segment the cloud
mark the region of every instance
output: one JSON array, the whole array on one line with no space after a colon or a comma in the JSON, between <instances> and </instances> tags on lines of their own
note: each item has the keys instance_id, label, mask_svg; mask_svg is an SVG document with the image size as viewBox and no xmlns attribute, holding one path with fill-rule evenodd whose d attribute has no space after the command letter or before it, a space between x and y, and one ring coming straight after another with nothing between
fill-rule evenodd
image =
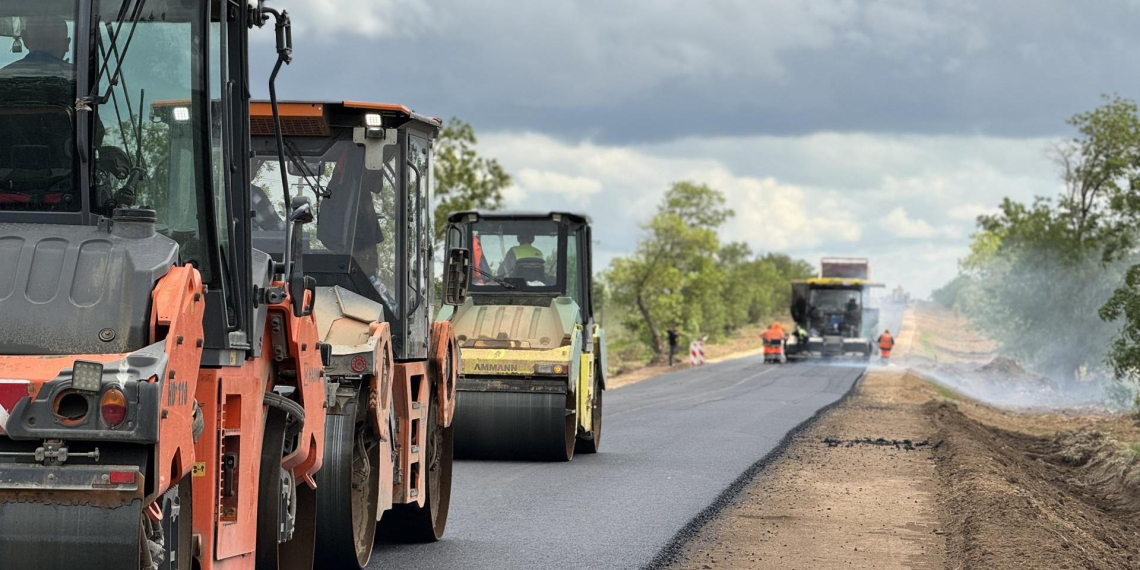
<instances>
[{"instance_id":1,"label":"cloud","mask_svg":"<svg viewBox=\"0 0 1140 570\"><path fill-rule=\"evenodd\" d=\"M755 252L783 251L815 263L824 255L871 257L878 279L904 286L923 297L955 274L957 260L966 250L976 214L996 205L1002 195L1022 201L1058 190L1054 167L1044 150L1050 141L967 137L937 137L853 135L830 133L799 137L745 137L689 138L660 144L610 145L587 140L569 141L535 133L494 132L481 135L479 152L497 158L517 180L507 200L511 208L533 210L585 210L595 219L596 266L603 269L613 257L631 252L669 185L684 180L705 183L725 194L737 215L724 227L722 239L746 242Z\"/></svg>"},{"instance_id":2,"label":"cloud","mask_svg":"<svg viewBox=\"0 0 1140 570\"><path fill-rule=\"evenodd\" d=\"M1014 136L1053 136L1068 133L1064 118L1098 104L1098 93L1140 93L1140 76L1118 72L1132 65L1128 55L1140 50L1140 13L1124 0L1100 3L1094 10L1085 3L1057 0L992 2L981 0L706 0L536 2L525 0L311 0L290 5L298 30L294 64L281 75L282 90L293 98L397 100L433 115L459 115L484 131L488 129L543 132L567 138L636 143L673 140L688 136L799 135L824 132L852 132ZM253 67L266 76L274 54L259 44ZM259 42L271 42L272 32L259 32ZM255 83L264 96L262 76Z\"/></svg>"},{"instance_id":3,"label":"cloud","mask_svg":"<svg viewBox=\"0 0 1140 570\"><path fill-rule=\"evenodd\" d=\"M896 207L880 221L879 227L895 236L906 239L928 240L934 238L943 237L952 238L959 237L959 233L955 228L948 226L936 228L924 219L911 218L904 207Z\"/></svg>"},{"instance_id":4,"label":"cloud","mask_svg":"<svg viewBox=\"0 0 1140 570\"><path fill-rule=\"evenodd\" d=\"M743 177L730 177L713 182L712 186L725 191L738 214L730 224L727 232L729 239L745 241L754 248L769 251L801 250L842 242L857 242L862 237L863 227L855 218L855 210L845 200L824 192L781 183L772 178L758 179Z\"/></svg>"},{"instance_id":5,"label":"cloud","mask_svg":"<svg viewBox=\"0 0 1140 570\"><path fill-rule=\"evenodd\" d=\"M979 203L969 203L967 204L962 204L952 207L947 213L949 218L954 220L974 222L979 216L996 214L999 210L996 204L992 205L987 205Z\"/></svg>"},{"instance_id":6,"label":"cloud","mask_svg":"<svg viewBox=\"0 0 1140 570\"><path fill-rule=\"evenodd\" d=\"M581 206L589 205L591 197L599 193L604 189L601 182L595 179L583 176L572 176L557 172L524 168L514 176L516 183L517 191L511 193L510 203L517 203L530 196L545 194L557 195Z\"/></svg>"},{"instance_id":7,"label":"cloud","mask_svg":"<svg viewBox=\"0 0 1140 570\"><path fill-rule=\"evenodd\" d=\"M292 15L299 37L328 41L344 40L342 34L346 33L371 39L413 38L438 28L441 15L424 0L309 0L290 4L287 8Z\"/></svg>"}]
</instances>

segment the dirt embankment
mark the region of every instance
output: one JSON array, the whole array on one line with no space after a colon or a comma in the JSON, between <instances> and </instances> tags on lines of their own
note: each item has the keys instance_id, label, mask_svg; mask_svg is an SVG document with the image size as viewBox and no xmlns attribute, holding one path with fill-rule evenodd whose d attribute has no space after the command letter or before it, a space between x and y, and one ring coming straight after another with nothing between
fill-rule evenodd
<instances>
[{"instance_id":1,"label":"dirt embankment","mask_svg":"<svg viewBox=\"0 0 1140 570\"><path fill-rule=\"evenodd\" d=\"M922 410L936 427L937 437L945 443L938 461L939 497L947 538L947 568L994 568L1121 569L1140 568L1140 468L1135 455L1107 433L1095 430L1063 431L1047 437L1002 429L977 420L952 403L932 400ZM1047 417L1022 417L1011 422L1032 424L1035 432L1050 424Z\"/></svg>"},{"instance_id":2,"label":"dirt embankment","mask_svg":"<svg viewBox=\"0 0 1140 570\"><path fill-rule=\"evenodd\" d=\"M1015 569L1140 569L1140 425L1134 417L1087 408L1014 411L985 404L902 368L871 370L852 396L794 439L784 454L747 486L738 498L683 545L671 567L689 569L736 568L880 568ZM926 347L912 341L922 337L912 313L900 337L900 358L923 365L958 366L971 372L979 385L1001 384L1028 393L1043 389L1038 379L1010 361L995 358L981 342L948 350L934 339L949 337L942 328L926 336ZM952 315L933 313L943 326L957 326ZM909 351L924 351L915 361Z\"/></svg>"}]
</instances>

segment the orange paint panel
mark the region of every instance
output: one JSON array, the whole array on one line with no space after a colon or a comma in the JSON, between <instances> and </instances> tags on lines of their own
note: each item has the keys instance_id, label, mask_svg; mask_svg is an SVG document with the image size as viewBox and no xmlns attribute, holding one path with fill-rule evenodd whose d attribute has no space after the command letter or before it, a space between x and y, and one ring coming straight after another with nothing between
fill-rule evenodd
<instances>
[{"instance_id":1,"label":"orange paint panel","mask_svg":"<svg viewBox=\"0 0 1140 570\"><path fill-rule=\"evenodd\" d=\"M443 428L449 427L453 420L454 414L457 376L460 369L460 353L454 334L451 321L440 321L433 323L431 343L431 374L432 382L438 392L438 396L441 408L438 419Z\"/></svg>"},{"instance_id":2,"label":"orange paint panel","mask_svg":"<svg viewBox=\"0 0 1140 570\"><path fill-rule=\"evenodd\" d=\"M430 385L427 362L409 362L395 364L393 396L399 424L399 457L402 480L393 486L393 502L397 504L410 504L423 505L426 493L422 492L425 483L427 420L430 401ZM412 452L412 445L418 446L416 452Z\"/></svg>"},{"instance_id":3,"label":"orange paint panel","mask_svg":"<svg viewBox=\"0 0 1140 570\"><path fill-rule=\"evenodd\" d=\"M324 104L320 103L285 103L283 102L278 104L278 111L281 117L300 118L324 118ZM256 118L272 118L272 107L270 103L266 102L255 102L250 104L250 116Z\"/></svg>"},{"instance_id":4,"label":"orange paint panel","mask_svg":"<svg viewBox=\"0 0 1140 570\"><path fill-rule=\"evenodd\" d=\"M355 101L343 101L344 107L348 108L368 110L385 111L400 113L406 116L411 116L412 112L408 107L398 104L378 103L374 103Z\"/></svg>"},{"instance_id":5,"label":"orange paint panel","mask_svg":"<svg viewBox=\"0 0 1140 570\"><path fill-rule=\"evenodd\" d=\"M302 443L297 450L283 459L282 465L283 469L292 469L298 477L314 476L323 462L324 432L327 398L326 384L318 345L319 339L315 319L312 315L295 319L292 313L292 298L288 297L282 304L270 306L270 311L282 315L287 327L289 346L289 354L293 355L293 364L296 368L296 386L300 401L305 410L305 421L299 439ZM311 306L310 294L306 291L303 301L306 306Z\"/></svg>"},{"instance_id":6,"label":"orange paint panel","mask_svg":"<svg viewBox=\"0 0 1140 570\"><path fill-rule=\"evenodd\" d=\"M391 438L389 417L396 412L393 406L393 381L394 375L393 356L389 323L371 323L370 328L371 336L377 340L375 358L377 373L369 378L369 394L368 409L373 428L383 448L388 446ZM388 510L392 509L393 499L393 461L390 453L379 453L379 462L375 469L379 472L378 489L377 520Z\"/></svg>"},{"instance_id":7,"label":"orange paint panel","mask_svg":"<svg viewBox=\"0 0 1140 570\"><path fill-rule=\"evenodd\" d=\"M204 301L204 289L199 272L191 266L173 268L157 285L152 294L151 340L165 337L168 361L161 402L160 426L155 469L158 475L158 485L155 496L162 494L190 471L195 461L194 445L192 440L193 408L202 353Z\"/></svg>"}]
</instances>

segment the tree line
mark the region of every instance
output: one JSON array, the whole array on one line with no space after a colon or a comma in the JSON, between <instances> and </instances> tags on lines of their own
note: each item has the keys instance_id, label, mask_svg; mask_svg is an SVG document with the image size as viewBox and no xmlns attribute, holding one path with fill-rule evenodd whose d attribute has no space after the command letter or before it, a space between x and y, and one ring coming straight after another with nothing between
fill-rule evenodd
<instances>
[{"instance_id":1,"label":"tree line","mask_svg":"<svg viewBox=\"0 0 1140 570\"><path fill-rule=\"evenodd\" d=\"M616 307L619 346L623 339L647 350L651 362L660 363L667 355L667 331L673 327L685 338L720 339L746 325L753 324L787 313L790 306L791 280L814 275L813 265L777 252L758 256L743 242L722 242L720 234L726 222L734 216L723 193L706 185L690 182L677 182L666 192L653 217L643 227L643 234L632 254L614 259L600 279L605 307Z\"/></svg>"},{"instance_id":2,"label":"tree line","mask_svg":"<svg viewBox=\"0 0 1140 570\"><path fill-rule=\"evenodd\" d=\"M1063 188L1057 195L1040 197L1027 203L1004 198L996 214L979 216L968 256L960 262L959 276L932 295L937 302L957 308L997 341L1002 351L1067 384L1106 374L1132 385L1140 375L1140 235L1140 120L1136 102L1116 96L1106 98L1100 107L1074 116L1068 121L1077 134L1051 150Z\"/></svg>"},{"instance_id":3,"label":"tree line","mask_svg":"<svg viewBox=\"0 0 1140 570\"><path fill-rule=\"evenodd\" d=\"M716 341L747 325L759 323L789 312L792 280L814 275L813 265L778 253L756 254L743 242L723 242L720 235L726 223L735 215L722 192L700 183L678 181L667 190L653 217L642 227L642 236L632 254L614 259L610 266L595 276L595 306L606 326L615 360L630 359L661 362L668 353L667 331L674 327L684 339L707 338ZM496 160L478 155L475 131L469 124L454 118L446 123L436 143L436 159L434 169L435 226L437 240L441 239L449 212L470 209L500 209L503 205L503 192L512 182L510 175Z\"/></svg>"}]
</instances>

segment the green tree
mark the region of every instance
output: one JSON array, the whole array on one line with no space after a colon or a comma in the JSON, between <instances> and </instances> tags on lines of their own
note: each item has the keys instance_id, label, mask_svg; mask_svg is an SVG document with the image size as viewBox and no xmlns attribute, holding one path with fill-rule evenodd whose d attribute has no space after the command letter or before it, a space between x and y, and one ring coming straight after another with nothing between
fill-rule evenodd
<instances>
[{"instance_id":1,"label":"green tree","mask_svg":"<svg viewBox=\"0 0 1140 570\"><path fill-rule=\"evenodd\" d=\"M632 255L614 260L610 269L608 283L613 301L633 306L637 311L629 313L624 325L651 349L654 361L660 362L664 355L663 330L675 323L686 325L689 330L699 330L706 311L701 302L707 303L711 290L719 294L718 285L724 277L711 274L720 246L717 234L721 225L734 214L727 206L723 194L707 186L688 182L678 182L667 192L654 217L644 228L645 234Z\"/></svg>"},{"instance_id":2,"label":"green tree","mask_svg":"<svg viewBox=\"0 0 1140 570\"><path fill-rule=\"evenodd\" d=\"M1107 359L1120 374L1140 363L1138 344L1128 335L1129 312L1134 292L1129 280L1113 293L1124 277L1128 259L1135 256L1135 228L1140 206L1136 190L1140 172L1140 120L1135 102L1118 97L1106 97L1102 106L1069 119L1077 135L1056 147L1054 155L1065 189L1054 199L1038 198L1030 204L1004 199L998 214L980 217L969 255L961 263L961 277L940 292L997 341L1001 350L1062 381L1073 382L1082 370L1101 368ZM1125 334L1110 341L1119 328L1100 319L1125 321Z\"/></svg>"},{"instance_id":3,"label":"green tree","mask_svg":"<svg viewBox=\"0 0 1140 570\"><path fill-rule=\"evenodd\" d=\"M436 243L442 243L448 214L457 211L479 209L497 209L503 206L503 190L510 186L512 179L503 167L494 159L481 156L477 153L477 139L473 127L457 118L453 118L445 124L435 143L434 186L434 197L437 201L434 223Z\"/></svg>"}]
</instances>

